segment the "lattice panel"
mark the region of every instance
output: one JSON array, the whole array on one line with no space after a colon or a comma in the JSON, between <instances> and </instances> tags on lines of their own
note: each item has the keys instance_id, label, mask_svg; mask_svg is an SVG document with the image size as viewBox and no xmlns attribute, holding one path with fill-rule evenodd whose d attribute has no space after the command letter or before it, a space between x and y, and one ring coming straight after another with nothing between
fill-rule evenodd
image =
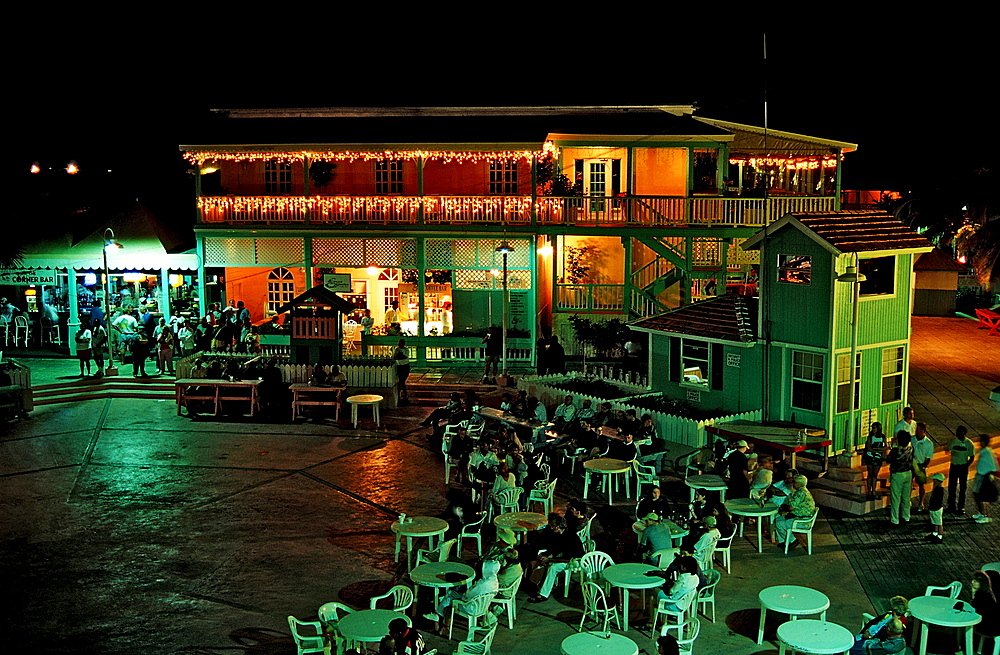
<instances>
[{"instance_id":1,"label":"lattice panel","mask_svg":"<svg viewBox=\"0 0 1000 655\"><path fill-rule=\"evenodd\" d=\"M495 251L502 241L490 239L452 240L436 239L427 239L425 246L426 267L436 269L452 269L501 268L503 256ZM508 254L508 269L529 270L533 248L529 240L509 240L509 244L514 248L514 252Z\"/></svg>"},{"instance_id":2,"label":"lattice panel","mask_svg":"<svg viewBox=\"0 0 1000 655\"><path fill-rule=\"evenodd\" d=\"M313 239L312 243L313 263L318 266L339 266L362 267L371 266L388 267L416 267L416 241L411 239Z\"/></svg>"},{"instance_id":3,"label":"lattice panel","mask_svg":"<svg viewBox=\"0 0 1000 655\"><path fill-rule=\"evenodd\" d=\"M728 264L731 266L741 266L759 263L760 250L754 250L746 251L739 245L746 240L742 238L734 238L732 242L729 246L728 257Z\"/></svg>"},{"instance_id":4,"label":"lattice panel","mask_svg":"<svg viewBox=\"0 0 1000 655\"><path fill-rule=\"evenodd\" d=\"M502 276L493 275L489 270L480 270L458 269L453 272L453 289L502 290ZM508 290L527 290L531 288L531 278L530 271L517 270L513 271L508 270Z\"/></svg>"},{"instance_id":5,"label":"lattice panel","mask_svg":"<svg viewBox=\"0 0 1000 655\"><path fill-rule=\"evenodd\" d=\"M303 240L299 238L259 238L255 240L256 263L264 265L295 264L304 262Z\"/></svg>"},{"instance_id":6,"label":"lattice panel","mask_svg":"<svg viewBox=\"0 0 1000 655\"><path fill-rule=\"evenodd\" d=\"M364 257L364 239L312 239L312 254L314 264L324 266L338 266L363 267L367 266Z\"/></svg>"},{"instance_id":7,"label":"lattice panel","mask_svg":"<svg viewBox=\"0 0 1000 655\"><path fill-rule=\"evenodd\" d=\"M255 264L254 249L254 239L220 238L209 238L204 239L204 260L203 265L211 266L226 265L251 265Z\"/></svg>"},{"instance_id":8,"label":"lattice panel","mask_svg":"<svg viewBox=\"0 0 1000 655\"><path fill-rule=\"evenodd\" d=\"M695 237L692 241L692 259L695 264L704 264L706 265L717 264L721 262L721 239L699 238Z\"/></svg>"}]
</instances>

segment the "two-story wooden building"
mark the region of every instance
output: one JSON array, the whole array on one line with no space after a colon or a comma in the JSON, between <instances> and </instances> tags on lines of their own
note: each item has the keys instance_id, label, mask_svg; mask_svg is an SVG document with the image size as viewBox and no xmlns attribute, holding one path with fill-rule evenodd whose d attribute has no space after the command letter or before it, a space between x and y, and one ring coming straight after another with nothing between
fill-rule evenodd
<instances>
[{"instance_id":1,"label":"two-story wooden building","mask_svg":"<svg viewBox=\"0 0 1000 655\"><path fill-rule=\"evenodd\" d=\"M708 297L749 276L757 254L739 246L758 229L788 212L837 210L842 157L855 145L698 117L690 106L644 106L640 107L354 108L222 111L206 132L181 149L199 172L197 243L204 268L202 302L243 300L257 321L330 274L351 274L351 291L340 293L359 309L348 320L359 321L363 308L382 326L394 302L402 332L416 336L417 359L464 358L462 335L501 323L504 257L499 246L506 241L513 249L506 257L511 357L530 361L532 343L541 331L567 335L570 313L636 319ZM450 333L447 349L435 345Z\"/></svg>"}]
</instances>

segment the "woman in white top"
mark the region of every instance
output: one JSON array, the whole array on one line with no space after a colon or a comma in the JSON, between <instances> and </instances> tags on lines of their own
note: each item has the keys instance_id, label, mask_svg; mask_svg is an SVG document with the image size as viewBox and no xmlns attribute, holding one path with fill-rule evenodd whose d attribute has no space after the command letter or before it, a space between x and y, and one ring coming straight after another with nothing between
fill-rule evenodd
<instances>
[{"instance_id":1,"label":"woman in white top","mask_svg":"<svg viewBox=\"0 0 1000 655\"><path fill-rule=\"evenodd\" d=\"M666 593L662 588L658 591L656 598L652 599L651 611L651 622L656 613L657 603L662 602L664 609L675 612L686 610L687 606L682 607L685 598L697 591L699 580L697 573L698 565L694 557L686 556L678 558L677 562L679 569L677 578ZM666 571L652 571L646 575L663 575ZM665 620L663 635L668 625Z\"/></svg>"},{"instance_id":2,"label":"woman in white top","mask_svg":"<svg viewBox=\"0 0 1000 655\"><path fill-rule=\"evenodd\" d=\"M75 335L75 339L80 368L80 377L85 376L84 369L86 366L86 375L90 376L91 372L92 344L93 334L86 324L82 324Z\"/></svg>"},{"instance_id":3,"label":"woman in white top","mask_svg":"<svg viewBox=\"0 0 1000 655\"><path fill-rule=\"evenodd\" d=\"M986 434L980 434L980 449L976 459L975 470L976 475L972 484L972 489L979 513L972 518L978 523L988 523L992 521L989 515L990 504L998 499L998 491L995 479L998 474L998 468L997 457L990 447L990 437Z\"/></svg>"}]
</instances>

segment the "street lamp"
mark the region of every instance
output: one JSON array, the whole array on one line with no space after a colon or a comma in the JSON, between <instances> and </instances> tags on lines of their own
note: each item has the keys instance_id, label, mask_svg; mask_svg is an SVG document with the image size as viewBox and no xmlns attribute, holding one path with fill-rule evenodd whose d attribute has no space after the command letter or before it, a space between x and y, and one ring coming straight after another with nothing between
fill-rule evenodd
<instances>
[{"instance_id":1,"label":"street lamp","mask_svg":"<svg viewBox=\"0 0 1000 655\"><path fill-rule=\"evenodd\" d=\"M108 266L108 252L122 249L123 247L115 237L113 230L111 228L107 228L104 233L104 238L105 244L102 250L105 280L104 287L105 287L104 300L105 328L108 334L108 344L109 348L108 359L108 366L105 371L105 375L110 376L118 375L118 370L114 365L114 348L111 342L110 304L110 272Z\"/></svg>"},{"instance_id":2,"label":"street lamp","mask_svg":"<svg viewBox=\"0 0 1000 655\"><path fill-rule=\"evenodd\" d=\"M853 454L855 450L855 399L857 395L857 371L856 362L858 345L860 284L866 280L866 275L857 272L857 266L858 260L856 252L854 265L847 266L845 273L840 275L835 279L839 282L852 284L852 320L851 351L849 367L849 373L851 381L851 386L846 445L848 454Z\"/></svg>"},{"instance_id":3,"label":"street lamp","mask_svg":"<svg viewBox=\"0 0 1000 655\"><path fill-rule=\"evenodd\" d=\"M507 362L508 317L508 255L514 251L506 239L502 239L501 243L495 250L502 255L502 365L502 378L506 379L508 377Z\"/></svg>"}]
</instances>

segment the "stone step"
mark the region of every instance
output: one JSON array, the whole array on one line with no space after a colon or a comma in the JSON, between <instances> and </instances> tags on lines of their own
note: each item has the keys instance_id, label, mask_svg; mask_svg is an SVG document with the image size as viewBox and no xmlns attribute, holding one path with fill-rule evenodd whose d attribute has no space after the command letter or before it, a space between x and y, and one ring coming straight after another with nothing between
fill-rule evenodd
<instances>
[{"instance_id":1,"label":"stone step","mask_svg":"<svg viewBox=\"0 0 1000 655\"><path fill-rule=\"evenodd\" d=\"M866 496L857 494L818 488L814 488L813 483L809 484L814 500L818 506L834 509L850 514L859 516L888 507L888 493L878 494L875 500L868 500Z\"/></svg>"},{"instance_id":2,"label":"stone step","mask_svg":"<svg viewBox=\"0 0 1000 655\"><path fill-rule=\"evenodd\" d=\"M83 395L112 390L119 391L127 390L146 391L158 391L173 395L176 388L172 385L133 381L118 380L101 384L81 385L47 385L42 388L33 388L33 394L35 398L42 398L59 396L69 394L79 394Z\"/></svg>"},{"instance_id":3,"label":"stone step","mask_svg":"<svg viewBox=\"0 0 1000 655\"><path fill-rule=\"evenodd\" d=\"M89 393L68 392L61 395L52 395L40 398L35 397L34 404L36 406L112 398L126 398L156 400L175 402L175 395L172 391L168 393L163 391L138 389L124 390L107 389Z\"/></svg>"}]
</instances>

